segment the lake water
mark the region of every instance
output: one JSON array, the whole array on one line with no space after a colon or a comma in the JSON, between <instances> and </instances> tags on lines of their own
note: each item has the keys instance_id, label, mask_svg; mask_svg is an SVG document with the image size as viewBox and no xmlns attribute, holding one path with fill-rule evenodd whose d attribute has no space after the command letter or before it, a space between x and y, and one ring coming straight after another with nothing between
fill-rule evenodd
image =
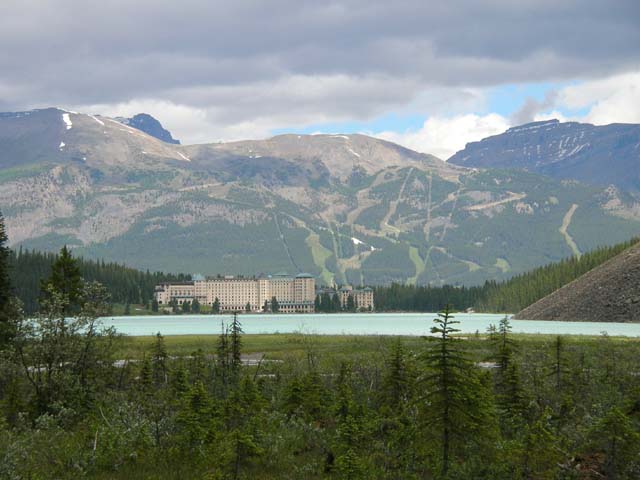
<instances>
[{"instance_id":1,"label":"lake water","mask_svg":"<svg viewBox=\"0 0 640 480\"><path fill-rule=\"evenodd\" d=\"M243 331L248 334L299 333L335 335L394 335L417 336L429 333L435 313L386 313L382 314L278 314L240 315ZM132 336L153 335L158 332L164 335L189 335L218 334L221 330L221 322L230 322L231 315L180 315L178 316L142 316L108 317L102 319L105 326L114 326L119 333ZM640 323L608 323L511 320L513 333L568 334L599 335L605 332L613 336L640 337ZM463 333L485 332L491 323L496 325L504 315L476 313L472 314L460 313L455 315L455 319L461 323L455 326Z\"/></svg>"}]
</instances>

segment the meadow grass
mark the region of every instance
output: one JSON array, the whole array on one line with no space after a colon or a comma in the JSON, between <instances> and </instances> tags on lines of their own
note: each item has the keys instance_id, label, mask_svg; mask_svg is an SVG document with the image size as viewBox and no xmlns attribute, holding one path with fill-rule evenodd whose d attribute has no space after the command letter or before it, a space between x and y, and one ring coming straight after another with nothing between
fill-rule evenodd
<instances>
[{"instance_id":1,"label":"meadow grass","mask_svg":"<svg viewBox=\"0 0 640 480\"><path fill-rule=\"evenodd\" d=\"M287 334L248 334L242 336L243 353L248 354L264 353L267 359L280 359L291 356L303 356L312 350L316 355L346 358L352 356L385 354L393 342L400 340L408 351L418 351L423 348L427 342L424 338L413 336L349 335L319 335L295 333ZM173 356L181 356L190 355L200 349L206 354L215 354L219 335L175 335L163 337L168 353ZM125 336L119 344L117 352L118 358L141 358L150 351L152 345L155 340L155 336ZM478 358L488 349L486 334L460 335L467 343L468 351ZM522 345L551 344L558 335L534 334L512 334L511 338ZM582 335L562 335L567 344L589 346L603 341L604 336ZM640 338L630 337L607 337L617 345L640 342Z\"/></svg>"}]
</instances>

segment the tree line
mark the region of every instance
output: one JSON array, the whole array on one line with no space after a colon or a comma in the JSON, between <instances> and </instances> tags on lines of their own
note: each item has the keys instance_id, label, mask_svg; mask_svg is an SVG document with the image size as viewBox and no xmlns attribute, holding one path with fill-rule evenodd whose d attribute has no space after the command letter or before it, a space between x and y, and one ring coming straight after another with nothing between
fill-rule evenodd
<instances>
[{"instance_id":1,"label":"tree line","mask_svg":"<svg viewBox=\"0 0 640 480\"><path fill-rule=\"evenodd\" d=\"M105 287L110 295L111 302L126 304L133 304L150 305L153 300L154 289L157 284L169 281L183 281L191 279L189 275L179 274L167 274L160 272L141 271L118 263L77 258L76 261L82 278L88 281L97 281ZM22 301L24 310L28 313L35 313L38 308L38 301L42 292L42 280L47 278L51 274L52 266L59 257L61 253L42 252L20 248L16 251L7 249L8 262L10 267L11 280L17 296Z\"/></svg>"}]
</instances>

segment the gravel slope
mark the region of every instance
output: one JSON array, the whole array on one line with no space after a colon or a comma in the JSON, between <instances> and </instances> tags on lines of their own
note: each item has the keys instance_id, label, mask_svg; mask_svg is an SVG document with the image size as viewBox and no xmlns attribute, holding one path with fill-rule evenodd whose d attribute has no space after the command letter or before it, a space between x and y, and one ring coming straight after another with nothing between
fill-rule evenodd
<instances>
[{"instance_id":1,"label":"gravel slope","mask_svg":"<svg viewBox=\"0 0 640 480\"><path fill-rule=\"evenodd\" d=\"M514 318L518 319L541 320L632 322L640 322L640 243L639 243L542 299L518 313Z\"/></svg>"}]
</instances>

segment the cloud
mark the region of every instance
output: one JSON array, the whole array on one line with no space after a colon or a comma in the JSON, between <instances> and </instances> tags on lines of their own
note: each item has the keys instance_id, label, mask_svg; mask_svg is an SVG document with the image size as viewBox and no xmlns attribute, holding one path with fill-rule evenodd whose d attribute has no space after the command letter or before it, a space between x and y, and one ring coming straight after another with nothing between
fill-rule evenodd
<instances>
[{"instance_id":1,"label":"cloud","mask_svg":"<svg viewBox=\"0 0 640 480\"><path fill-rule=\"evenodd\" d=\"M4 0L0 24L0 110L16 110L57 105L104 114L150 112L186 143L268 136L274 130L343 122L366 122L389 113L419 115L457 126L467 112L483 112L484 92L491 87L522 82L551 82L599 79L637 69L640 59L639 1L617 0L616 8L597 0L560 2L549 0L432 1L370 2L363 0L335 0L330 2L186 0L179 2L112 0L107 2ZM629 92L619 99L613 94L592 112L594 121L615 116L615 109L626 112L624 118L634 115L625 104ZM461 143L441 132L442 147L435 144L432 133L397 134L419 145L433 145L441 155ZM523 122L562 104L557 99L554 105L529 100L511 120ZM459 133L463 139L474 137L461 128ZM481 120L470 131L482 131Z\"/></svg>"},{"instance_id":2,"label":"cloud","mask_svg":"<svg viewBox=\"0 0 640 480\"><path fill-rule=\"evenodd\" d=\"M431 117L426 120L422 128L416 131L402 133L392 132L382 132L374 134L374 136L398 143L414 150L435 155L445 160L458 151L463 149L467 143L480 140L485 137L502 133L510 126L509 121L501 115L494 113L482 116L473 114L461 115L450 117Z\"/></svg>"},{"instance_id":3,"label":"cloud","mask_svg":"<svg viewBox=\"0 0 640 480\"><path fill-rule=\"evenodd\" d=\"M523 105L515 112L511 116L511 123L515 125L520 125L534 121L540 113L547 110L555 105L558 94L557 90L549 90L541 102L532 97L528 97Z\"/></svg>"},{"instance_id":4,"label":"cloud","mask_svg":"<svg viewBox=\"0 0 640 480\"><path fill-rule=\"evenodd\" d=\"M640 123L640 72L636 71L604 78L582 82L562 88L554 94L552 101L540 106L552 109L545 112L543 107L536 109L535 120L542 120L550 118L556 118L562 121L570 120L601 125L613 123ZM562 111L570 112L574 111L579 113L562 113Z\"/></svg>"}]
</instances>

